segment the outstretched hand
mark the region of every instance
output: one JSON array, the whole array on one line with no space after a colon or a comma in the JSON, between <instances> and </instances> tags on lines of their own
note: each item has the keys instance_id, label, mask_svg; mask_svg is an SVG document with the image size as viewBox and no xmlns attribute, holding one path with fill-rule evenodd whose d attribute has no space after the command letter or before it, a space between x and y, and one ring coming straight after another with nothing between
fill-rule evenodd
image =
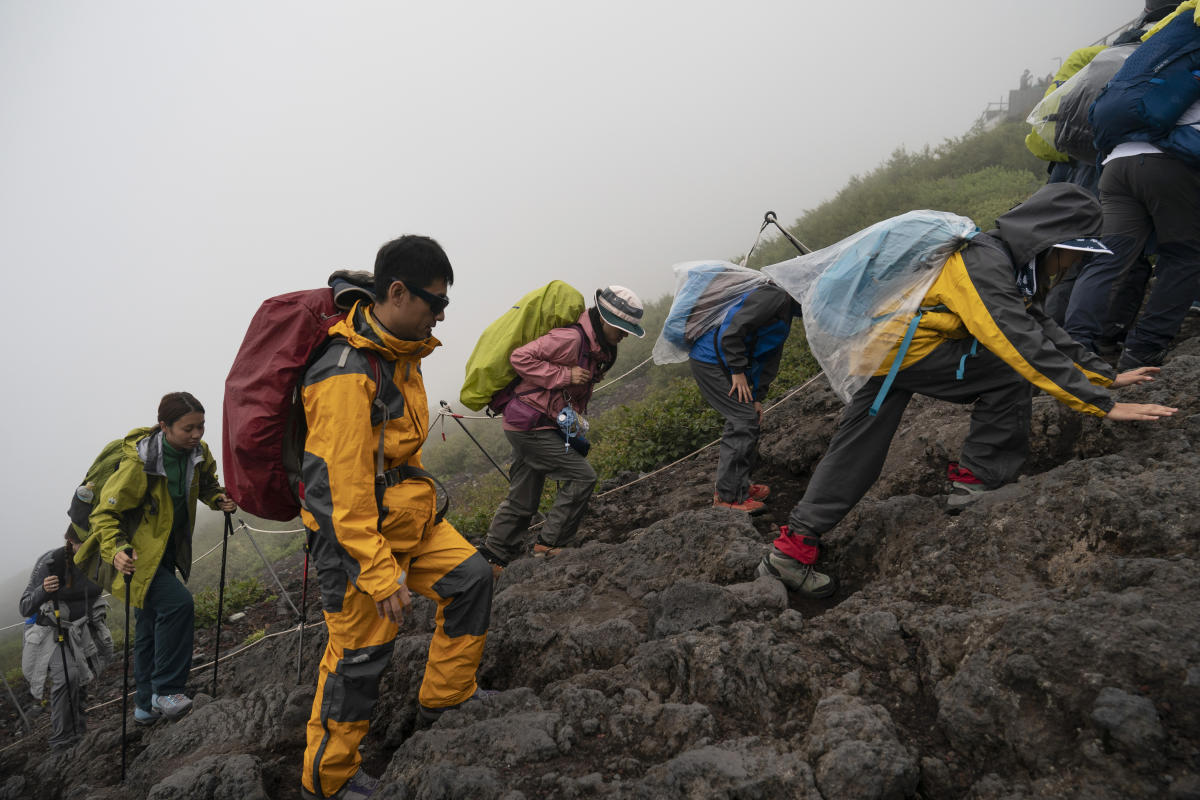
<instances>
[{"instance_id":1,"label":"outstretched hand","mask_svg":"<svg viewBox=\"0 0 1200 800\"><path fill-rule=\"evenodd\" d=\"M1154 377L1161 371L1161 367L1151 366L1141 367L1118 374L1111 384L1111 388L1119 388L1124 386L1135 385L1154 380Z\"/></svg>"},{"instance_id":2,"label":"outstretched hand","mask_svg":"<svg viewBox=\"0 0 1200 800\"><path fill-rule=\"evenodd\" d=\"M1152 421L1162 417L1169 417L1179 409L1156 404L1136 403L1116 403L1107 415L1108 419L1116 421Z\"/></svg>"}]
</instances>

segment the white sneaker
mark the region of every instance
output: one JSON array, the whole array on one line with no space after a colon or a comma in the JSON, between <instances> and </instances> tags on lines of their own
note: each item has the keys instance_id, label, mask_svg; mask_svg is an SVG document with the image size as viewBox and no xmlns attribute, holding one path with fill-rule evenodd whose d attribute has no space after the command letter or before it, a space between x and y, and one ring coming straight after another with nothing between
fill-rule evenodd
<instances>
[{"instance_id":1,"label":"white sneaker","mask_svg":"<svg viewBox=\"0 0 1200 800\"><path fill-rule=\"evenodd\" d=\"M167 718L177 718L187 713L192 705L192 700L182 693L167 695L152 695L152 708L157 710Z\"/></svg>"}]
</instances>

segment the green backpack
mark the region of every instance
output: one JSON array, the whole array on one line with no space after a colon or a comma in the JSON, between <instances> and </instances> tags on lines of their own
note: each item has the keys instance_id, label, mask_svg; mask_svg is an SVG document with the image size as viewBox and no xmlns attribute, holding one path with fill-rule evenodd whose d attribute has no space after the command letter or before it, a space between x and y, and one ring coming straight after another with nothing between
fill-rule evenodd
<instances>
[{"instance_id":1,"label":"green backpack","mask_svg":"<svg viewBox=\"0 0 1200 800\"><path fill-rule=\"evenodd\" d=\"M527 294L484 330L466 364L465 379L460 395L460 402L469 409L477 411L487 406L495 413L500 413L511 392L505 392L518 379L508 359L514 350L556 328L568 326L576 322L586 309L583 294L564 282L556 280Z\"/></svg>"},{"instance_id":2,"label":"green backpack","mask_svg":"<svg viewBox=\"0 0 1200 800\"><path fill-rule=\"evenodd\" d=\"M92 535L90 529L90 515L102 493L104 485L116 472L122 460L126 436L109 442L102 449L86 472L84 479L74 492L68 510L68 517L75 534L83 544L76 553L75 562L86 575L101 586L108 586L116 576L116 569L110 564L103 563L99 556L99 537ZM126 513L120 525L129 538L142 520L148 502L152 504L154 500L148 489L146 498L137 508ZM151 509L151 513L156 513L156 509Z\"/></svg>"}]
</instances>

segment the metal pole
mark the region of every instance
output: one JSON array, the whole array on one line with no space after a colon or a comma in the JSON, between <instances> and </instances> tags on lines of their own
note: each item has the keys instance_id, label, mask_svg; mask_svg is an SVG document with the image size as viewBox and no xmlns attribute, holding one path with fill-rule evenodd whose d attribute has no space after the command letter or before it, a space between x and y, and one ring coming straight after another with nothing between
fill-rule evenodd
<instances>
[{"instance_id":1,"label":"metal pole","mask_svg":"<svg viewBox=\"0 0 1200 800\"><path fill-rule=\"evenodd\" d=\"M298 617L302 616L299 610L291 599L274 570L271 564L257 544L256 540L252 537L248 527L242 521L241 526L245 530L245 534L258 554L280 590L281 594Z\"/></svg>"},{"instance_id":2,"label":"metal pole","mask_svg":"<svg viewBox=\"0 0 1200 800\"><path fill-rule=\"evenodd\" d=\"M305 622L305 613L301 612L299 622L299 635L297 657L297 685L302 684L303 643ZM302 581L302 588L301 609L306 610L306 601L309 567L309 551L308 534L306 530L305 534L304 559L304 569Z\"/></svg>"},{"instance_id":3,"label":"metal pole","mask_svg":"<svg viewBox=\"0 0 1200 800\"><path fill-rule=\"evenodd\" d=\"M2 679L7 692L17 711L23 726L27 733L32 732L32 727L10 685L8 682L3 670L0 670L0 679Z\"/></svg>"},{"instance_id":4,"label":"metal pole","mask_svg":"<svg viewBox=\"0 0 1200 800\"><path fill-rule=\"evenodd\" d=\"M460 416L452 412L449 405L445 400L439 401L442 408L445 409L447 414L452 417L464 432L499 472L504 477L507 482L511 483L510 477L490 455L462 423Z\"/></svg>"}]
</instances>

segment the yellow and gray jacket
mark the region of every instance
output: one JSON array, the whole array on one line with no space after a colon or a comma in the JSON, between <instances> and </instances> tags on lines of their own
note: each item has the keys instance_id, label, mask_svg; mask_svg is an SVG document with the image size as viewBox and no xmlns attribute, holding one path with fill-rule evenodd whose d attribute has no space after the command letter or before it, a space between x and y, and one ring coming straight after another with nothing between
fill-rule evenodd
<instances>
[{"instance_id":1,"label":"yellow and gray jacket","mask_svg":"<svg viewBox=\"0 0 1200 800\"><path fill-rule=\"evenodd\" d=\"M1039 285L1031 298L1023 296L1014 275L1032 263L1039 253L1056 244L1076 238L1099 236L1102 218L1099 204L1089 192L1073 184L1059 183L1042 187L1032 197L997 219L997 229L974 237L965 249L951 257L920 304L926 310L902 362L901 369L920 361L944 341L974 338L1015 370L1019 375L1074 410L1104 417L1115 403L1106 388L1116 375L1109 365L1074 341L1041 308L1047 286ZM898 340L876 375L886 374L900 345Z\"/></svg>"},{"instance_id":2,"label":"yellow and gray jacket","mask_svg":"<svg viewBox=\"0 0 1200 800\"><path fill-rule=\"evenodd\" d=\"M428 432L428 409L420 362L441 343L434 337L414 342L394 337L375 321L369 304L359 302L344 319L330 329L331 340L305 374L301 395L308 428L302 467L304 524L311 533L311 551L318 570L326 610L339 611L347 580L378 602L394 593L408 562L406 556L434 527L436 515L436 492L430 479L414 478L394 483L377 496L375 479L381 430L383 434L383 466L387 471L402 467L421 468L420 451Z\"/></svg>"},{"instance_id":3,"label":"yellow and gray jacket","mask_svg":"<svg viewBox=\"0 0 1200 800\"><path fill-rule=\"evenodd\" d=\"M131 581L131 604L139 609L170 539L174 520L174 507L169 492L163 461L162 430L156 427L136 428L126 436L122 458L116 472L102 486L99 499L89 518L91 535L76 554L75 563L82 566L92 560L98 546L100 559L109 564L119 550L132 545L137 555L136 568ZM188 514L187 535L174 537L174 561L184 581L188 579L192 562L192 535L195 525L195 505L198 500L217 510L217 497L225 493L217 478L216 463L207 444L202 442L187 454L185 482L189 487L187 503ZM124 599L124 579L118 572L110 588L114 596ZM131 537L127 532L131 517L138 518Z\"/></svg>"}]
</instances>

